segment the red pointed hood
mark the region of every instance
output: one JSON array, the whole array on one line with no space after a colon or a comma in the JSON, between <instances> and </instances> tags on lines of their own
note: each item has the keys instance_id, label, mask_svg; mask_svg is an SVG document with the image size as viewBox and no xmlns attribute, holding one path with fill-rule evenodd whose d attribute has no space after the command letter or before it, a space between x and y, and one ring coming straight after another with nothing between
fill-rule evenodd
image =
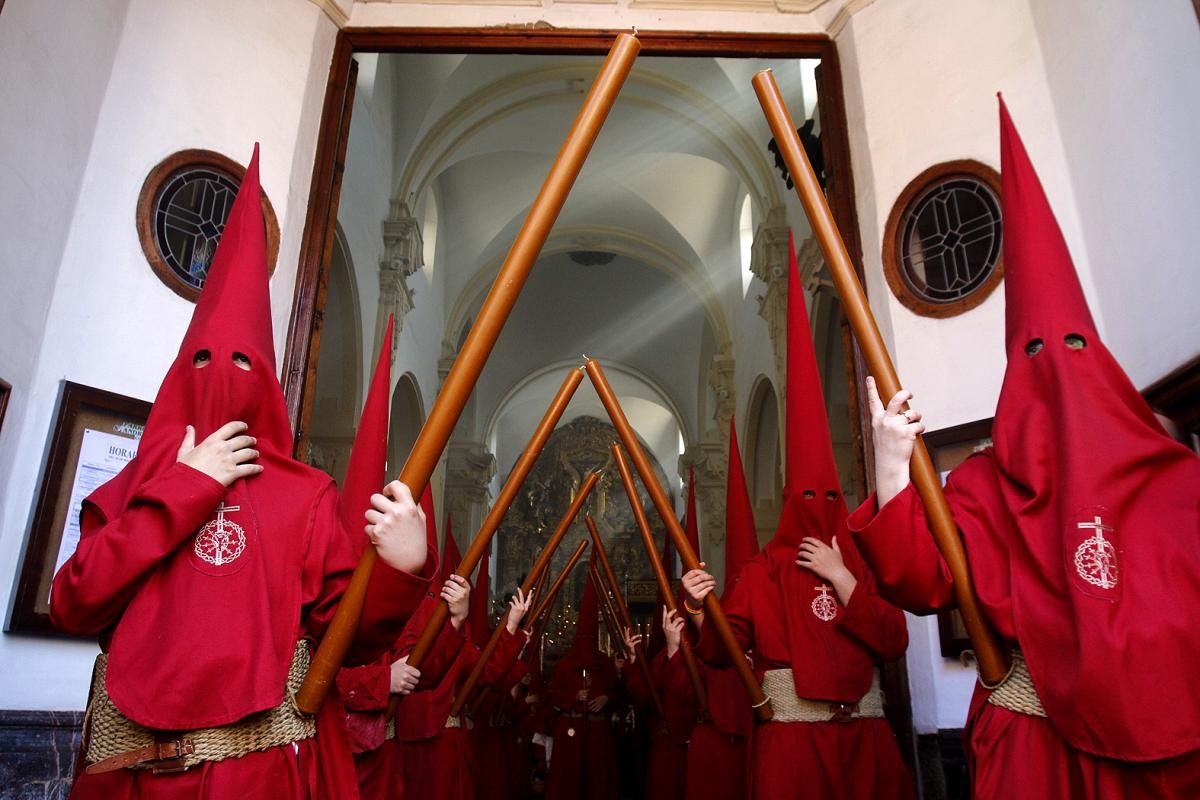
<instances>
[{"instance_id":1,"label":"red pointed hood","mask_svg":"<svg viewBox=\"0 0 1200 800\"><path fill-rule=\"evenodd\" d=\"M370 497L382 487L385 477L390 404L389 400L392 327L389 321L348 461L339 499L339 515L354 547L356 556L360 555L369 541L363 533L365 523L364 512L371 507Z\"/></svg>"},{"instance_id":2,"label":"red pointed hood","mask_svg":"<svg viewBox=\"0 0 1200 800\"><path fill-rule=\"evenodd\" d=\"M730 428L730 444L727 479L725 534L725 579L723 594L730 590L744 566L759 553L756 527L740 454L735 424L731 419ZM714 725L725 734L748 737L753 729L754 719L750 698L742 681L734 670L709 668L705 670L708 693L709 709Z\"/></svg>"},{"instance_id":3,"label":"red pointed hood","mask_svg":"<svg viewBox=\"0 0 1200 800\"><path fill-rule=\"evenodd\" d=\"M445 533L441 551L442 557L441 581L444 583L457 569L461 561L461 554L452 532L449 515L447 515Z\"/></svg>"},{"instance_id":4,"label":"red pointed hood","mask_svg":"<svg viewBox=\"0 0 1200 800\"><path fill-rule=\"evenodd\" d=\"M293 439L282 392L275 371L259 169L259 151L257 143L224 228L184 340L160 387L139 444L138 456L118 475L87 498L111 519L120 513L137 487L174 464L187 424L195 427L197 444L227 422L238 420L247 422L261 452L291 461ZM251 368L248 372L233 363L234 352L249 357ZM193 362L202 349L209 352L208 365L198 369Z\"/></svg>"},{"instance_id":5,"label":"red pointed hood","mask_svg":"<svg viewBox=\"0 0 1200 800\"><path fill-rule=\"evenodd\" d=\"M797 547L805 536L813 536L829 544L834 534L843 530L847 512L841 490L828 424L827 412L792 237L789 231L788 300L785 414L785 479L782 514L774 538L767 546L773 564L792 562Z\"/></svg>"},{"instance_id":6,"label":"red pointed hood","mask_svg":"<svg viewBox=\"0 0 1200 800\"><path fill-rule=\"evenodd\" d=\"M728 591L745 565L759 552L756 526L740 453L735 424L731 418L730 427L730 444L727 479L726 505L725 578L723 592Z\"/></svg>"},{"instance_id":7,"label":"red pointed hood","mask_svg":"<svg viewBox=\"0 0 1200 800\"><path fill-rule=\"evenodd\" d=\"M598 637L600 621L599 616L599 603L590 580L586 579L585 572L584 588L580 604L572 648L566 653L556 667L561 666L572 669L589 668L600 658L604 657L599 647ZM594 553L589 558L588 571L594 568Z\"/></svg>"},{"instance_id":8,"label":"red pointed hood","mask_svg":"<svg viewBox=\"0 0 1200 800\"><path fill-rule=\"evenodd\" d=\"M490 559L486 554L480 561L477 570L477 577L470 599L469 621L472 639L481 648L489 640L491 631L490 624L491 588L490 583Z\"/></svg>"},{"instance_id":9,"label":"red pointed hood","mask_svg":"<svg viewBox=\"0 0 1200 800\"><path fill-rule=\"evenodd\" d=\"M1013 612L1017 634L1042 701L1054 725L1071 745L1095 754L1130 760L1161 758L1200 747L1200 705L1178 701L1195 694L1191 673L1200 656L1200 642L1190 622L1200 611L1200 549L1196 545L1200 459L1167 436L1134 386L1099 337L1059 226L1003 101L1000 108L1005 267L1007 368L994 422L995 459L1001 473L997 516L1010 519Z\"/></svg>"}]
</instances>

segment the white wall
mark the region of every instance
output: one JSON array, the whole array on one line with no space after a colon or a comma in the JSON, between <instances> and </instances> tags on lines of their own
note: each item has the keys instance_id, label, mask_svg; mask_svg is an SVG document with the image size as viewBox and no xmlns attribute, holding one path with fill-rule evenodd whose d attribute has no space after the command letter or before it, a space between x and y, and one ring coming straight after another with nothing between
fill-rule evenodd
<instances>
[{"instance_id":1,"label":"white wall","mask_svg":"<svg viewBox=\"0 0 1200 800\"><path fill-rule=\"evenodd\" d=\"M1147 0L1136 4L1114 0L1029 0L1045 65L1045 76L1059 124L1064 156L1076 202L1095 294L1090 297L1094 311L1099 308L1104 339L1137 386L1143 387L1200 353L1200 303L1196 303L1196 269L1200 237L1200 112L1200 34L1195 7L1189 0Z\"/></svg>"},{"instance_id":2,"label":"white wall","mask_svg":"<svg viewBox=\"0 0 1200 800\"><path fill-rule=\"evenodd\" d=\"M129 0L72 1L61 19L42 13L45 5L35 0L9 0L0 19L0 99L6 123L0 126L0 259L0 319L5 323L0 341L0 376L14 387L0 437L0 476L11 475L17 462L17 443L28 412L30 391L61 260L92 143L97 118L109 78ZM0 494L0 509L6 502Z\"/></svg>"},{"instance_id":3,"label":"white wall","mask_svg":"<svg viewBox=\"0 0 1200 800\"><path fill-rule=\"evenodd\" d=\"M305 0L187 2L183 0L131 0L107 81L101 75L72 83L80 94L78 114L85 115L90 103L94 120L74 119L71 129L81 135L94 124L95 128L72 215L68 189L46 200L62 218L66 237L59 262L42 265L58 273L49 312L43 312L45 329L37 361L23 425L5 436L4 449L15 449L15 462L29 466L6 473L0 521L0 571L15 575L35 498L38 474L61 380L65 379L151 400L189 321L192 307L160 283L147 266L135 233L134 210L143 178L154 165L175 150L198 147L216 150L245 163L256 140L262 143L262 179L281 224L281 253L272 286L276 343L280 350L291 308L299 241L304 221L317 127L335 32L327 17ZM0 671L8 677L0 691L0 708L82 709L94 645L9 635L0 636ZM62 47L106 66L103 35L89 40L93 29L113 39L113 28L92 15L32 14L34 26L11 42L7 31L26 11L20 0L7 4L0 21L1 58L44 63L54 57L73 65L72 57L56 49L48 53L44 42L64 31ZM24 135L52 142L60 106L60 79L43 74L28 77L32 125ZM42 296L36 287L29 291L31 302ZM6 286L11 265L4 264Z\"/></svg>"}]
</instances>

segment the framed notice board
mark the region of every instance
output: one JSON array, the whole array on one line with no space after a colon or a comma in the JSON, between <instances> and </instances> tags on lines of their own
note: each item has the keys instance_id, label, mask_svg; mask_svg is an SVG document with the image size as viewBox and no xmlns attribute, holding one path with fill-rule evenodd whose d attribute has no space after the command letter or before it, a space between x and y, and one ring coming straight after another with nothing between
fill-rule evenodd
<instances>
[{"instance_id":1,"label":"framed notice board","mask_svg":"<svg viewBox=\"0 0 1200 800\"><path fill-rule=\"evenodd\" d=\"M51 582L56 571L74 552L79 540L79 517L82 500L93 490L115 475L134 457L151 408L151 403L64 380L46 460L44 464L32 525L27 537L12 608L7 628L8 632L64 635L51 625L48 613Z\"/></svg>"}]
</instances>

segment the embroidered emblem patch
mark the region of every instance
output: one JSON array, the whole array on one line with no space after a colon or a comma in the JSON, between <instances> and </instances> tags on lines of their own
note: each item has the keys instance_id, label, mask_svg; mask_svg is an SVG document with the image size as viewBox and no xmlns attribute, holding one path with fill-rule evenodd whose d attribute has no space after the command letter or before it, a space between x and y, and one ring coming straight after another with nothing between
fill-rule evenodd
<instances>
[{"instance_id":1,"label":"embroidered emblem patch","mask_svg":"<svg viewBox=\"0 0 1200 800\"><path fill-rule=\"evenodd\" d=\"M829 594L830 587L823 585L813 589L821 593L812 601L811 606L813 614L819 619L826 622L834 620L837 615L837 610L838 604L834 597Z\"/></svg>"},{"instance_id":2,"label":"embroidered emblem patch","mask_svg":"<svg viewBox=\"0 0 1200 800\"><path fill-rule=\"evenodd\" d=\"M200 559L212 565L219 567L232 563L246 550L246 536L243 528L225 517L227 512L240 510L240 506L226 506L223 501L216 510L216 517L208 522L198 531L193 544L194 553Z\"/></svg>"},{"instance_id":3,"label":"embroidered emblem patch","mask_svg":"<svg viewBox=\"0 0 1200 800\"><path fill-rule=\"evenodd\" d=\"M1112 526L1104 524L1100 516L1096 515L1091 522L1079 522L1077 528L1094 530L1094 534L1079 545L1074 554L1074 565L1079 576L1089 583L1105 590L1117 587L1119 575L1116 550L1111 542L1103 536L1106 531L1112 532Z\"/></svg>"}]
</instances>

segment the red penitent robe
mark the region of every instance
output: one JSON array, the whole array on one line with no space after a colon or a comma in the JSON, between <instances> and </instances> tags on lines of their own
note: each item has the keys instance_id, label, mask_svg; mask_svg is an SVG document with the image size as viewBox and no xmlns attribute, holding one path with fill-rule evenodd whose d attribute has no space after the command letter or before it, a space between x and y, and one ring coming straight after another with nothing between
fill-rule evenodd
<instances>
[{"instance_id":1,"label":"red penitent robe","mask_svg":"<svg viewBox=\"0 0 1200 800\"><path fill-rule=\"evenodd\" d=\"M501 680L487 691L476 691L468 707L472 710L471 747L474 760L473 764L479 800L509 800L511 794L512 775L521 756L513 724L517 709L512 703L512 691L529 668L523 661L518 660Z\"/></svg>"},{"instance_id":2,"label":"red penitent robe","mask_svg":"<svg viewBox=\"0 0 1200 800\"><path fill-rule=\"evenodd\" d=\"M709 715L697 722L692 731L688 748L686 795L690 800L735 800L749 795L747 767L749 741L753 728L754 717L749 696L741 680L732 668L720 669L701 664L701 670L705 683L709 705Z\"/></svg>"},{"instance_id":3,"label":"red penitent robe","mask_svg":"<svg viewBox=\"0 0 1200 800\"><path fill-rule=\"evenodd\" d=\"M480 648L467 640L466 627L460 633L448 622L422 667L422 679L417 691L401 698L397 711L397 736L402 788L395 796L434 800L474 800L476 792L468 732L464 727L446 727L455 694L480 657ZM508 672L519 651L523 635L511 635L506 629L480 677L479 686L493 686ZM410 625L398 645L398 657L410 652L421 626ZM448 658L448 667L440 666Z\"/></svg>"},{"instance_id":4,"label":"red penitent robe","mask_svg":"<svg viewBox=\"0 0 1200 800\"><path fill-rule=\"evenodd\" d=\"M907 631L903 613L876 596L870 577L857 562L846 542L839 540L847 565L859 580L846 608L837 603L834 618L790 621L784 615L785 604L780 585L773 579L765 552L749 562L721 603L742 649L754 651L756 672L792 667L810 687L805 699L856 702L861 696L860 679L830 655L838 653L860 653L854 657L883 662L901 657L907 645ZM913 797L913 786L886 719L856 719L844 722L771 722L758 726L753 735L750 767L753 796L757 800L794 800L798 798L827 798L831 800L874 800ZM728 666L728 655L707 620L697 648L702 658L713 666ZM814 658L796 671L792 663L792 639L805 636L805 645L796 652L811 652Z\"/></svg>"},{"instance_id":5,"label":"red penitent robe","mask_svg":"<svg viewBox=\"0 0 1200 800\"><path fill-rule=\"evenodd\" d=\"M1020 795L1031 800L1058 798L1114 798L1131 799L1200 797L1200 751L1159 760L1139 762L1104 759L1071 746L1056 729L1053 719L1016 713L987 703L989 691L978 684L969 711L965 742L975 797L985 800L1013 796L1014 787L1020 787ZM847 520L864 557L875 567L881 589L892 602L917 613L929 613L953 607L953 583L947 567L933 543L920 499L911 485L880 509L873 495ZM964 537L971 572L984 614L1002 639L1019 642L1013 595L1011 547L997 487L997 469L991 450L972 456L951 474L945 494ZM1118 680L1112 689L1119 694Z\"/></svg>"},{"instance_id":6,"label":"red penitent robe","mask_svg":"<svg viewBox=\"0 0 1200 800\"><path fill-rule=\"evenodd\" d=\"M386 740L387 723L386 716L390 695L392 657L389 652L370 665L342 668L337 677L337 686L346 710L345 728L354 760L361 800L384 800L395 782L396 756L395 747Z\"/></svg>"},{"instance_id":7,"label":"red penitent robe","mask_svg":"<svg viewBox=\"0 0 1200 800\"><path fill-rule=\"evenodd\" d=\"M616 763L613 735L607 706L596 713L587 709L587 703L601 696L612 699L617 688L614 669L610 660L601 653L586 665L586 679L583 666L556 665L547 688L547 700L557 712L551 728L553 739L549 774L546 789L547 800L614 800L617 794ZM589 701L578 700L578 693L587 688Z\"/></svg>"},{"instance_id":8,"label":"red penitent robe","mask_svg":"<svg viewBox=\"0 0 1200 800\"><path fill-rule=\"evenodd\" d=\"M328 476L292 461L286 474L277 468L274 485L290 481L289 502L257 496L254 479L240 481L229 488L180 462L138 487L124 511L111 520L96 504L83 503L80 547L55 578L52 611L56 626L73 633L100 635L102 649L111 652L115 635L122 633L122 659L141 668L116 675L110 655L109 693L120 710L139 723L162 730L186 730L234 722L250 712L272 707L283 701L284 673L297 639L320 639L353 569L354 560L336 513L336 491ZM351 782L340 700L334 694L319 714L317 738L234 759L203 763L183 773L166 775L130 769L76 777L72 798L163 797L341 797ZM271 520L258 523L241 559L224 570L225 581L207 582L189 541L221 501L247 510L271 508ZM363 632L382 631L413 610L428 588L429 578L403 574L380 563L373 579L373 595L390 600L366 605ZM215 672L198 670L187 654L195 647L208 648L206 662L227 649L228 670L246 678L235 690ZM360 636L350 655L351 663L376 657L382 644ZM202 686L172 679L178 675L196 675ZM155 620L176 619L172 627Z\"/></svg>"},{"instance_id":9,"label":"red penitent robe","mask_svg":"<svg viewBox=\"0 0 1200 800\"><path fill-rule=\"evenodd\" d=\"M689 742L697 717L696 697L682 656L678 651L668 659L665 647L651 661L651 675L664 707L664 716L660 718L646 699L649 712L650 740L649 762L646 779L646 797L658 800L681 800L685 797ZM641 670L630 669L630 692L636 697L643 693L635 687L643 680Z\"/></svg>"},{"instance_id":10,"label":"red penitent robe","mask_svg":"<svg viewBox=\"0 0 1200 800\"><path fill-rule=\"evenodd\" d=\"M517 754L513 762L514 766L510 771L510 795L516 800L527 800L533 793L533 780L545 781L545 748L542 742L548 731L544 683L535 668L518 687L516 695L510 702L511 716L515 720L514 731Z\"/></svg>"}]
</instances>

